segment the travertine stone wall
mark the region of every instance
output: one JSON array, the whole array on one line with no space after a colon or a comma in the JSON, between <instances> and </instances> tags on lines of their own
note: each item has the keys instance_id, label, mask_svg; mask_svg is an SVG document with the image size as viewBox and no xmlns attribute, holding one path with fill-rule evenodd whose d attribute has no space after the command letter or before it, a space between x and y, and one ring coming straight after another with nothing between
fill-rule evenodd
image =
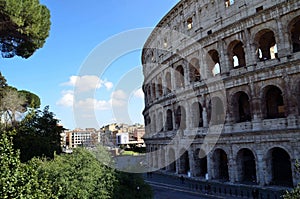
<instances>
[{"instance_id":1,"label":"travertine stone wall","mask_svg":"<svg viewBox=\"0 0 300 199\"><path fill-rule=\"evenodd\" d=\"M149 159L151 167L179 174L191 173L191 176L235 183L249 182L263 186L272 184L292 186L297 184L300 180L294 169L295 161L300 158L300 36L300 2L296 0L285 1L281 0L226 1L220 0L186 0L180 2L163 17L145 43L142 55L144 78L145 107L144 113L146 128L145 141L149 152L154 151ZM176 160L173 165L173 152Z\"/></svg>"}]
</instances>

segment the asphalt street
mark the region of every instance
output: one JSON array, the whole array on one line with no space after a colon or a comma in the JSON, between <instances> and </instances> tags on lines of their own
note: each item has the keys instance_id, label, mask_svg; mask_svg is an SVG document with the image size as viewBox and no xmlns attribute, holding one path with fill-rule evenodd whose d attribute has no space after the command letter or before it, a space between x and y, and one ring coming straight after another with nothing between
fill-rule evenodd
<instances>
[{"instance_id":1,"label":"asphalt street","mask_svg":"<svg viewBox=\"0 0 300 199\"><path fill-rule=\"evenodd\" d=\"M181 182L180 179L172 176L166 176L158 174L152 174L152 176L150 177L145 177L145 181L152 186L154 193L154 199L213 199L222 199L225 197L220 197L207 194L197 191L190 190L186 184Z\"/></svg>"}]
</instances>

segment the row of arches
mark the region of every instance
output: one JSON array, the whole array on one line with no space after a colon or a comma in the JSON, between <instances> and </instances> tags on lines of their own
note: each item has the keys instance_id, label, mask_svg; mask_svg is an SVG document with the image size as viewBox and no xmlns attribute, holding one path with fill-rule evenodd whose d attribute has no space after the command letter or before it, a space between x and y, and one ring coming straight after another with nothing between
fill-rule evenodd
<instances>
[{"instance_id":1,"label":"row of arches","mask_svg":"<svg viewBox=\"0 0 300 199\"><path fill-rule=\"evenodd\" d=\"M189 83L197 82L210 77L215 76L223 72L223 68L234 69L247 66L247 60L251 60L251 58L247 58L246 55L251 56L251 49L247 49L251 45L246 45L243 41L235 39L229 43L225 55L224 53L225 58L220 59L220 50L216 49L209 49L203 60L196 57L190 59L187 64L178 65L174 69L174 75L168 70L162 78L161 76L144 86L148 102L152 101L159 97L169 94L173 90L185 87ZM279 50L277 45L279 36L271 29L264 29L257 32L254 37L255 52L256 60L259 61L264 61L272 59L277 59ZM299 28L300 22L300 15L291 21L288 27L289 39L293 53L300 51L300 32ZM174 84L171 83L174 78ZM224 69L225 73L228 69ZM207 67L202 67L207 64ZM201 66L199 65L201 60Z\"/></svg>"},{"instance_id":2,"label":"row of arches","mask_svg":"<svg viewBox=\"0 0 300 199\"><path fill-rule=\"evenodd\" d=\"M152 119L145 120L147 126L151 126L151 132L169 131L173 130L191 128L206 127L210 124L213 125L225 123L226 112L231 116L233 121L236 123L251 121L253 118L253 114L254 106L250 98L246 92L242 91L237 91L231 98L231 103L227 109L221 97L212 97L207 103L203 102L202 104L198 101L196 101L187 106L179 105L174 109L170 108L166 108L166 111L161 111L156 115L155 113L151 114ZM274 85L268 85L263 90L263 94L261 100L261 112L264 119L269 119L282 118L287 117L285 101L283 97L283 94L280 88ZM298 101L298 107L300 104ZM299 88L300 90L300 83Z\"/></svg>"},{"instance_id":3,"label":"row of arches","mask_svg":"<svg viewBox=\"0 0 300 199\"><path fill-rule=\"evenodd\" d=\"M192 171L191 175L195 177L205 178L209 175L211 180L226 181L231 181L249 184L259 184L260 178L258 174L262 168L259 168L259 165L266 165L265 166L266 171L264 173L266 181L263 183L270 185L289 186L293 186L293 181L291 157L287 151L280 147L273 147L266 153L264 158L258 160L257 156L250 148L241 148L237 153L233 159L221 148L217 148L206 156L201 149L196 149L194 152L183 149L180 152L180 157L176 160L176 153L174 149L170 148L167 153L164 149L161 153L161 156L155 156L153 164L154 168L160 165L158 161L164 166L162 169L172 173L185 174ZM171 160L167 166L166 164L166 159ZM259 161L264 161L263 164ZM234 170L229 170L234 167Z\"/></svg>"}]
</instances>

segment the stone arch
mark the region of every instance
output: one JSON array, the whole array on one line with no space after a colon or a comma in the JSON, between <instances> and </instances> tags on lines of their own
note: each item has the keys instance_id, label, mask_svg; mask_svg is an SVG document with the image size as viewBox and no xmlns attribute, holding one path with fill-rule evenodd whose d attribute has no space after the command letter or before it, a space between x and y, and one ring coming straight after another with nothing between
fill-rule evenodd
<instances>
[{"instance_id":1,"label":"stone arch","mask_svg":"<svg viewBox=\"0 0 300 199\"><path fill-rule=\"evenodd\" d=\"M207 158L206 154L204 157L205 152L199 148L197 148L193 155L194 159L194 175L198 177L205 177L205 176L208 171L207 162Z\"/></svg>"},{"instance_id":2,"label":"stone arch","mask_svg":"<svg viewBox=\"0 0 300 199\"><path fill-rule=\"evenodd\" d=\"M168 109L166 113L166 130L168 131L173 130L173 115L172 110Z\"/></svg>"},{"instance_id":3,"label":"stone arch","mask_svg":"<svg viewBox=\"0 0 300 199\"><path fill-rule=\"evenodd\" d=\"M216 75L221 73L220 63L219 54L217 50L214 49L209 51L207 57L208 57L207 62L208 69L211 75L212 76L216 76Z\"/></svg>"},{"instance_id":4,"label":"stone arch","mask_svg":"<svg viewBox=\"0 0 300 199\"><path fill-rule=\"evenodd\" d=\"M288 152L284 149L280 147L272 147L267 153L266 157L267 169L267 173L270 174L270 180L269 184L285 186L293 186L292 166L290 157L291 157Z\"/></svg>"},{"instance_id":5,"label":"stone arch","mask_svg":"<svg viewBox=\"0 0 300 199\"><path fill-rule=\"evenodd\" d=\"M166 93L171 93L172 89L171 79L171 75L170 72L167 72L165 76L166 84Z\"/></svg>"},{"instance_id":6,"label":"stone arch","mask_svg":"<svg viewBox=\"0 0 300 199\"><path fill-rule=\"evenodd\" d=\"M191 117L192 126L193 128L202 127L203 127L203 120L202 113L203 109L200 103L199 102L195 102L191 105L191 109L192 119Z\"/></svg>"},{"instance_id":7,"label":"stone arch","mask_svg":"<svg viewBox=\"0 0 300 199\"><path fill-rule=\"evenodd\" d=\"M229 44L228 49L229 60L232 67L233 68L245 67L246 65L245 53L244 49L244 45L241 41L237 40L234 40Z\"/></svg>"},{"instance_id":8,"label":"stone arch","mask_svg":"<svg viewBox=\"0 0 300 199\"><path fill-rule=\"evenodd\" d=\"M272 30L268 29L264 29L260 31L255 35L254 42L256 45L256 52L257 58L261 61L278 58L278 53L276 41L274 32Z\"/></svg>"},{"instance_id":9,"label":"stone arch","mask_svg":"<svg viewBox=\"0 0 300 199\"><path fill-rule=\"evenodd\" d=\"M235 119L236 122L240 122L251 121L251 112L249 99L248 95L244 92L243 91L239 91L233 95L232 101L233 115Z\"/></svg>"},{"instance_id":10,"label":"stone arch","mask_svg":"<svg viewBox=\"0 0 300 199\"><path fill-rule=\"evenodd\" d=\"M153 120L152 125L152 129L153 133L156 133L157 132L156 123L157 119L156 121L156 117L155 112L152 117L153 118L152 122Z\"/></svg>"},{"instance_id":11,"label":"stone arch","mask_svg":"<svg viewBox=\"0 0 300 199\"><path fill-rule=\"evenodd\" d=\"M195 58L192 58L190 62L189 63L189 77L190 83L200 81L201 77L200 76L200 70L199 59Z\"/></svg>"},{"instance_id":12,"label":"stone arch","mask_svg":"<svg viewBox=\"0 0 300 199\"><path fill-rule=\"evenodd\" d=\"M176 159L175 152L173 148L170 148L168 152L168 159L169 157L168 163L169 161L168 170L171 172L176 172Z\"/></svg>"},{"instance_id":13,"label":"stone arch","mask_svg":"<svg viewBox=\"0 0 300 199\"><path fill-rule=\"evenodd\" d=\"M212 159L213 161L214 179L216 179L224 181L228 181L229 179L228 164L228 160L226 152L222 149L218 148L213 153Z\"/></svg>"},{"instance_id":14,"label":"stone arch","mask_svg":"<svg viewBox=\"0 0 300 199\"><path fill-rule=\"evenodd\" d=\"M145 127L150 131L148 132L152 133L151 128L151 119L149 115L147 113L147 116L146 114L144 118L145 122Z\"/></svg>"},{"instance_id":15,"label":"stone arch","mask_svg":"<svg viewBox=\"0 0 300 199\"><path fill-rule=\"evenodd\" d=\"M175 123L176 129L185 129L186 127L186 112L184 107L182 106L178 106L175 112Z\"/></svg>"},{"instance_id":16,"label":"stone arch","mask_svg":"<svg viewBox=\"0 0 300 199\"><path fill-rule=\"evenodd\" d=\"M163 130L163 113L161 112L159 112L158 117L158 122L157 120L158 124L158 129L156 129L160 132L164 131Z\"/></svg>"},{"instance_id":17,"label":"stone arch","mask_svg":"<svg viewBox=\"0 0 300 199\"><path fill-rule=\"evenodd\" d=\"M280 118L285 117L285 109L283 95L281 90L279 87L272 85L267 85L263 90L263 98L262 108L266 119Z\"/></svg>"},{"instance_id":18,"label":"stone arch","mask_svg":"<svg viewBox=\"0 0 300 199\"><path fill-rule=\"evenodd\" d=\"M300 51L300 28L299 30L300 24L300 16L299 16L295 18L289 23L288 29L289 29L288 31L290 35L290 39L292 50L293 53L298 52Z\"/></svg>"},{"instance_id":19,"label":"stone arch","mask_svg":"<svg viewBox=\"0 0 300 199\"><path fill-rule=\"evenodd\" d=\"M248 182L255 183L256 181L256 162L254 154L251 150L247 148L243 148L238 151L236 159L237 161L237 167L238 181L241 182L245 182L250 183Z\"/></svg>"},{"instance_id":20,"label":"stone arch","mask_svg":"<svg viewBox=\"0 0 300 199\"><path fill-rule=\"evenodd\" d=\"M176 67L175 72L176 88L180 88L184 87L184 76L185 76L184 72L184 68L180 65Z\"/></svg>"},{"instance_id":21,"label":"stone arch","mask_svg":"<svg viewBox=\"0 0 300 199\"><path fill-rule=\"evenodd\" d=\"M178 173L181 174L187 174L190 170L189 159L189 155L187 150L185 149L181 149L180 152L181 156L180 154L179 163L179 168Z\"/></svg>"},{"instance_id":22,"label":"stone arch","mask_svg":"<svg viewBox=\"0 0 300 199\"><path fill-rule=\"evenodd\" d=\"M161 97L163 96L163 91L162 78L160 77L159 76L157 86L158 96Z\"/></svg>"},{"instance_id":23,"label":"stone arch","mask_svg":"<svg viewBox=\"0 0 300 199\"><path fill-rule=\"evenodd\" d=\"M155 100L157 96L156 95L156 87L155 83L153 83L151 84L152 92L152 99Z\"/></svg>"},{"instance_id":24,"label":"stone arch","mask_svg":"<svg viewBox=\"0 0 300 199\"><path fill-rule=\"evenodd\" d=\"M211 123L214 125L219 124L223 124L225 120L225 111L224 106L222 100L218 97L213 97L211 100Z\"/></svg>"}]
</instances>

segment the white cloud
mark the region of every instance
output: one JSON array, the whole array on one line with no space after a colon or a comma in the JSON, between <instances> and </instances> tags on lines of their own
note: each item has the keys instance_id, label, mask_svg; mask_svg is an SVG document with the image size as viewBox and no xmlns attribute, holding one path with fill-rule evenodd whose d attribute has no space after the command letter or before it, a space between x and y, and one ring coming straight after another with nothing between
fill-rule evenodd
<instances>
[{"instance_id":1,"label":"white cloud","mask_svg":"<svg viewBox=\"0 0 300 199\"><path fill-rule=\"evenodd\" d=\"M97 100L92 98L88 98L84 100L80 100L80 101L76 103L77 108L91 110L107 110L111 108L111 104L110 101L101 100Z\"/></svg>"},{"instance_id":2,"label":"white cloud","mask_svg":"<svg viewBox=\"0 0 300 199\"><path fill-rule=\"evenodd\" d=\"M104 86L107 90L109 90L113 87L113 83L106 80L103 80L96 76L92 75L87 75L83 76L71 76L69 79L69 81L62 84L64 86L71 86L76 87L76 91L81 92L85 92L93 90L98 89Z\"/></svg>"},{"instance_id":3,"label":"white cloud","mask_svg":"<svg viewBox=\"0 0 300 199\"><path fill-rule=\"evenodd\" d=\"M135 90L133 94L134 97L144 99L144 93L142 89L143 88L138 88L140 89Z\"/></svg>"},{"instance_id":4,"label":"white cloud","mask_svg":"<svg viewBox=\"0 0 300 199\"><path fill-rule=\"evenodd\" d=\"M57 105L69 107L73 106L74 98L74 91L70 90L66 90L68 91L62 91L62 95L63 95L61 99L56 103Z\"/></svg>"}]
</instances>

